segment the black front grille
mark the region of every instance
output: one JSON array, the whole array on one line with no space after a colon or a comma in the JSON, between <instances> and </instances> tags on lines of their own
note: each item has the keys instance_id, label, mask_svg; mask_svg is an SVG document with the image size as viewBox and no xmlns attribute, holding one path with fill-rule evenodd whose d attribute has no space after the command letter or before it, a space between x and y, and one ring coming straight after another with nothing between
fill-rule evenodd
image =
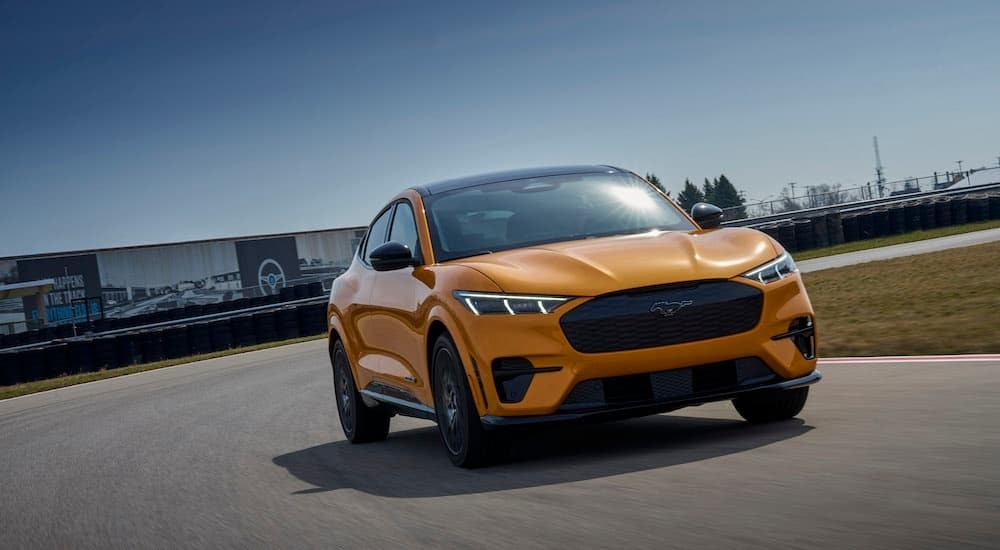
<instances>
[{"instance_id":1,"label":"black front grille","mask_svg":"<svg viewBox=\"0 0 1000 550\"><path fill-rule=\"evenodd\" d=\"M772 382L778 377L762 360L756 357L750 357L686 368L607 378L586 380L577 384L564 401L562 410L592 409L613 405L677 400Z\"/></svg>"},{"instance_id":2,"label":"black front grille","mask_svg":"<svg viewBox=\"0 0 1000 550\"><path fill-rule=\"evenodd\" d=\"M566 313L560 321L563 332L575 350L585 353L610 352L664 346L725 336L747 331L758 324L763 302L762 292L752 286L726 281L710 281L689 285L615 294L598 297Z\"/></svg>"}]
</instances>

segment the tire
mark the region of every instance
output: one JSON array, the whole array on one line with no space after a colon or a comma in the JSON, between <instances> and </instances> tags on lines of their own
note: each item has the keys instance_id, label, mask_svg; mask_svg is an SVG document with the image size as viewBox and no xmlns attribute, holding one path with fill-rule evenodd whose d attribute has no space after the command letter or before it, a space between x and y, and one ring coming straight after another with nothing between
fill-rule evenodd
<instances>
[{"instance_id":1,"label":"tire","mask_svg":"<svg viewBox=\"0 0 1000 550\"><path fill-rule=\"evenodd\" d=\"M733 404L739 414L747 421L751 423L761 423L772 422L790 419L800 413L806 403L809 387L801 387L787 390L753 392L732 400Z\"/></svg>"},{"instance_id":2,"label":"tire","mask_svg":"<svg viewBox=\"0 0 1000 550\"><path fill-rule=\"evenodd\" d=\"M465 468L476 468L490 463L498 456L498 434L485 430L481 422L463 365L452 340L446 333L436 339L432 354L435 408L438 426L442 441L449 458L454 465Z\"/></svg>"},{"instance_id":3,"label":"tire","mask_svg":"<svg viewBox=\"0 0 1000 550\"><path fill-rule=\"evenodd\" d=\"M391 414L380 406L372 409L366 405L356 387L351 367L345 351L341 342L337 341L334 345L332 360L336 403L341 426L347 440L353 443L364 443L384 440L388 436Z\"/></svg>"}]
</instances>

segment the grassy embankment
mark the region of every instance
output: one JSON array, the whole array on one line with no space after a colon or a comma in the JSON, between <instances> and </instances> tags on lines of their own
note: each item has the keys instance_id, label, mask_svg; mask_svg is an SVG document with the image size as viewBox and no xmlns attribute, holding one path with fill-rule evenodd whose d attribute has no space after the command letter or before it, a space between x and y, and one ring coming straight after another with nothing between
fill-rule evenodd
<instances>
[{"instance_id":1,"label":"grassy embankment","mask_svg":"<svg viewBox=\"0 0 1000 550\"><path fill-rule=\"evenodd\" d=\"M994 353L1000 352L1000 271L1000 241L986 244L802 274L817 315L820 357L853 356Z\"/></svg>"},{"instance_id":2,"label":"grassy embankment","mask_svg":"<svg viewBox=\"0 0 1000 550\"><path fill-rule=\"evenodd\" d=\"M991 244L803 274L817 314L820 339L820 357L840 356L905 355L1000 352L1000 286L1000 243ZM0 388L0 399L181 364L322 338L320 335L141 365L76 375ZM856 242L799 253L794 256L801 260L999 227L1000 220L984 222Z\"/></svg>"}]
</instances>

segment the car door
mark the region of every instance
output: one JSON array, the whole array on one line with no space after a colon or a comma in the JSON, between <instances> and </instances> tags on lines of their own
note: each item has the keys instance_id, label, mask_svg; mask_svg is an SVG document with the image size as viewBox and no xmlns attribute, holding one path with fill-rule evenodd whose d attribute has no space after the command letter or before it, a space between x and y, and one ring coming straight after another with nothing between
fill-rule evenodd
<instances>
[{"instance_id":1,"label":"car door","mask_svg":"<svg viewBox=\"0 0 1000 550\"><path fill-rule=\"evenodd\" d=\"M381 353L377 346L377 338L373 339L375 333L372 321L376 311L371 302L371 297L380 273L371 268L370 256L372 251L386 242L389 227L394 209L394 205L389 205L371 223L358 253L358 269L352 269L338 280L338 284L351 290L347 295L351 301L347 309L347 322L352 325L352 331L357 348L357 370L359 387L364 389L371 381L374 373L379 372L378 364Z\"/></svg>"},{"instance_id":2,"label":"car door","mask_svg":"<svg viewBox=\"0 0 1000 550\"><path fill-rule=\"evenodd\" d=\"M424 362L423 322L418 301L418 286L423 284L414 275L414 266L390 271L374 272L372 292L369 299L370 314L366 316L363 329L371 354L364 367L370 371L372 378L417 396L424 393L425 381L421 366ZM395 241L407 245L414 254L418 264L422 257L413 208L408 200L401 200L395 204L386 242Z\"/></svg>"}]
</instances>

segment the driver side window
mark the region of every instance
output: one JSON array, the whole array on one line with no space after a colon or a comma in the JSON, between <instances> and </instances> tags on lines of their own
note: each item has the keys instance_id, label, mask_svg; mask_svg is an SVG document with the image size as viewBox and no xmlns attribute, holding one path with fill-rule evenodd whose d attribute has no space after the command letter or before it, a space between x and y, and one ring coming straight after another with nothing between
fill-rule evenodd
<instances>
[{"instance_id":1,"label":"driver side window","mask_svg":"<svg viewBox=\"0 0 1000 550\"><path fill-rule=\"evenodd\" d=\"M386 241L386 234L392 212L391 208L386 210L371 224L365 244L365 248L362 257L365 263L370 264L370 256L371 252Z\"/></svg>"},{"instance_id":2,"label":"driver side window","mask_svg":"<svg viewBox=\"0 0 1000 550\"><path fill-rule=\"evenodd\" d=\"M412 208L408 202L401 202L397 205L395 215L392 222L392 226L389 235L389 241L395 241L404 244L408 247L415 258L420 258L420 252L416 224Z\"/></svg>"}]
</instances>

